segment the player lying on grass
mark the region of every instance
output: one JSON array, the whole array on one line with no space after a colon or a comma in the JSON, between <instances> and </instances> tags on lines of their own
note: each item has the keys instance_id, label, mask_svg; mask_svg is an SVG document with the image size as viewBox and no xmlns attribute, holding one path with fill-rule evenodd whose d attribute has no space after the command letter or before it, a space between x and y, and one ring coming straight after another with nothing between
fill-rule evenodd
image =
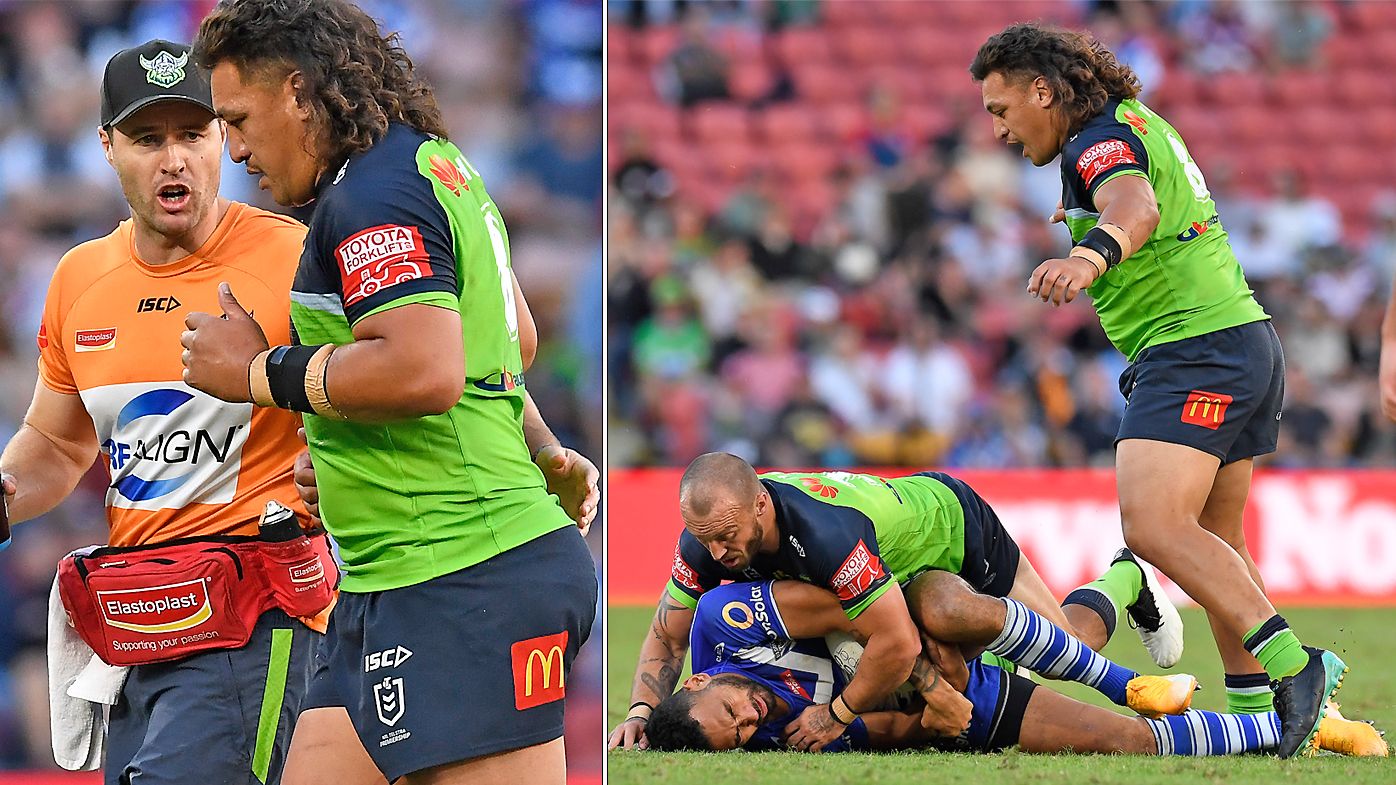
<instances>
[{"instance_id":1,"label":"player lying on grass","mask_svg":"<svg viewBox=\"0 0 1396 785\"><path fill-rule=\"evenodd\" d=\"M957 643L977 645L1050 678L1075 680L1096 688L1116 703L1144 713L1179 713L1187 708L1195 682L1191 677L1143 676L1109 662L1094 652L1106 643L1123 608L1146 635L1155 658L1171 666L1181 653L1181 622L1147 569L1124 550L1101 579L1071 593L1061 607L986 502L960 479L934 472L892 479L842 472L760 474L738 456L711 452L694 460L680 481L679 504L685 527L678 542L670 580L640 654L629 717L612 734L611 747L645 746L643 731L650 708L673 691L683 664L693 610L700 597L723 581L794 577L833 591L846 613L869 638L865 658L875 666L854 678L838 698L857 710L873 707L905 680L921 647L918 632L953 625ZM827 742L839 733L825 706L810 709L802 720ZM963 579L951 582L933 579L936 571Z\"/></svg>"},{"instance_id":2,"label":"player lying on grass","mask_svg":"<svg viewBox=\"0 0 1396 785\"><path fill-rule=\"evenodd\" d=\"M820 588L794 581L727 584L707 592L698 603L692 635L693 676L655 709L647 729L650 747L661 750L789 749L827 751L922 748L991 752L1015 745L1027 752L1083 752L1177 755L1217 755L1278 748L1281 722L1275 713L1233 715L1197 710L1160 718L1128 717L1068 698L983 661L958 662L947 647L935 646L939 667L972 704L972 715L965 730L956 737L937 736L917 720L916 710L878 710L856 716L834 709L842 733L827 745L814 741L792 722L806 707L826 700L847 681L843 670L834 661L822 636L855 632L834 596ZM1332 716L1324 719L1319 736L1323 748L1355 755L1386 755L1386 745L1374 727Z\"/></svg>"}]
</instances>

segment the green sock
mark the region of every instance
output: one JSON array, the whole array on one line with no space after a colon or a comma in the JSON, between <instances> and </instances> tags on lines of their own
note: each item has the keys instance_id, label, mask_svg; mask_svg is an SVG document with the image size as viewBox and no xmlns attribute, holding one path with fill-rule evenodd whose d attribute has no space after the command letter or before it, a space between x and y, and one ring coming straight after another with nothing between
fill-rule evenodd
<instances>
[{"instance_id":1,"label":"green sock","mask_svg":"<svg viewBox=\"0 0 1396 785\"><path fill-rule=\"evenodd\" d=\"M1236 714L1257 714L1273 711L1273 694L1269 686L1270 676L1264 672L1255 674L1225 674L1225 684L1227 699L1227 713Z\"/></svg>"},{"instance_id":2,"label":"green sock","mask_svg":"<svg viewBox=\"0 0 1396 785\"><path fill-rule=\"evenodd\" d=\"M1143 575L1138 565L1131 561L1120 561L1111 565L1101 577L1072 591L1063 599L1062 606L1081 605L1098 614L1104 624L1107 642L1116 628L1121 612L1136 600L1143 586Z\"/></svg>"},{"instance_id":3,"label":"green sock","mask_svg":"<svg viewBox=\"0 0 1396 785\"><path fill-rule=\"evenodd\" d=\"M1007 660L992 652L985 651L980 654L979 659L986 664L998 666L1000 668L1009 673L1016 673L1018 669L1017 663Z\"/></svg>"},{"instance_id":4,"label":"green sock","mask_svg":"<svg viewBox=\"0 0 1396 785\"><path fill-rule=\"evenodd\" d=\"M1122 560L1111 565L1101 577L1082 587L1099 590L1112 600L1116 608L1122 610L1136 600L1143 587L1144 579L1140 568L1134 561Z\"/></svg>"},{"instance_id":5,"label":"green sock","mask_svg":"<svg viewBox=\"0 0 1396 785\"><path fill-rule=\"evenodd\" d=\"M1296 674L1308 663L1309 655L1282 617L1277 614L1248 631L1244 639L1245 648L1259 661L1271 679L1276 680Z\"/></svg>"}]
</instances>

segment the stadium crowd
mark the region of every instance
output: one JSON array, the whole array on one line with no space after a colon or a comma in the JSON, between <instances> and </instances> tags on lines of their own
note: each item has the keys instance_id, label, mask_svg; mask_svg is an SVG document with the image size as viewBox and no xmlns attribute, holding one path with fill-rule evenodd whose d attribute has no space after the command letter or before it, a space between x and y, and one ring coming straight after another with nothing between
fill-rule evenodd
<instances>
[{"instance_id":1,"label":"stadium crowd","mask_svg":"<svg viewBox=\"0 0 1396 785\"><path fill-rule=\"evenodd\" d=\"M1396 266L1396 189L1369 157L1342 84L1371 84L1372 18L1392 16L1381 4L1190 1L1153 3L614 3L608 6L610 197L608 232L610 466L679 465L708 450L729 450L762 466L1111 466L1112 443L1124 402L1115 386L1126 361L1107 341L1086 301L1054 309L1024 294L1029 271L1070 247L1065 227L1048 225L1062 187L1056 164L1037 170L995 139L966 68L978 43L1014 20L1040 19L1090 29L1138 72L1147 102L1172 122L1202 168L1237 256L1284 344L1289 369L1280 452L1261 461L1268 466L1370 466L1396 463L1396 432L1381 416L1376 382L1382 316Z\"/></svg>"},{"instance_id":2,"label":"stadium crowd","mask_svg":"<svg viewBox=\"0 0 1396 785\"><path fill-rule=\"evenodd\" d=\"M387 29L401 31L405 47L434 86L455 142L483 174L508 224L514 268L530 303L542 342L529 378L537 402L560 439L601 463L602 296L602 27L600 3L593 0L533 0L485 4L460 0L413 0L401 3L359 0ZM109 233L128 214L114 173L103 158L97 134L100 68L114 52L152 38L190 41L213 1L149 2L0 2L0 283L0 445L8 441L20 424L36 378L36 331L51 273L64 252L80 242ZM17 528L14 545L0 556L0 583L7 601L0 604L0 769L51 767L44 651L46 604L56 562L69 549L105 541L105 471L91 470L75 494L50 515ZM568 756L572 772L600 776L602 647L597 643L582 650L569 685ZM223 196L279 210L246 173L224 159ZM588 539L598 563L602 562L600 524Z\"/></svg>"}]
</instances>

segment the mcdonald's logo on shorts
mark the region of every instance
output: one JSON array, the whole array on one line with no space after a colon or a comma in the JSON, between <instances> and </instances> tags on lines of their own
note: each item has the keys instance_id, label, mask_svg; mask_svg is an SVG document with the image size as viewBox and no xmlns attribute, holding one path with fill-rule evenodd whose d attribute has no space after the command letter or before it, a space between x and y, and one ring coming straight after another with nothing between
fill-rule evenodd
<instances>
[{"instance_id":1,"label":"mcdonald's logo on shorts","mask_svg":"<svg viewBox=\"0 0 1396 785\"><path fill-rule=\"evenodd\" d=\"M537 637L513 643L511 647L512 667L517 710L523 710L562 699L565 694L565 653L568 641L568 631L556 634Z\"/></svg>"},{"instance_id":2,"label":"mcdonald's logo on shorts","mask_svg":"<svg viewBox=\"0 0 1396 785\"><path fill-rule=\"evenodd\" d=\"M1216 430L1224 422L1227 408L1233 400L1232 396L1227 394L1195 390L1189 393L1184 405L1181 417L1182 422Z\"/></svg>"}]
</instances>

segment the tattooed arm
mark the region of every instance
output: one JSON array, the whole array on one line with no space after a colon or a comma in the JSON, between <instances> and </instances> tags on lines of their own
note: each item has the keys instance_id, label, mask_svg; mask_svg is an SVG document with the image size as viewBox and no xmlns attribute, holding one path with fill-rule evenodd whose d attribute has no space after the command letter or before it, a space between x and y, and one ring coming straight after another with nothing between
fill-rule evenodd
<instances>
[{"instance_id":1,"label":"tattooed arm","mask_svg":"<svg viewBox=\"0 0 1396 785\"><path fill-rule=\"evenodd\" d=\"M661 701L673 694L683 667L695 612L672 599L666 591L661 597L651 628L642 645L631 695L631 708L627 717L611 734L608 748L643 749L648 747L644 732L650 710Z\"/></svg>"},{"instance_id":2,"label":"tattooed arm","mask_svg":"<svg viewBox=\"0 0 1396 785\"><path fill-rule=\"evenodd\" d=\"M948 646L922 634L924 652L918 656L909 679L925 702L920 725L934 735L953 737L960 735L970 724L973 705L963 693L968 683L968 669L957 647Z\"/></svg>"}]
</instances>

